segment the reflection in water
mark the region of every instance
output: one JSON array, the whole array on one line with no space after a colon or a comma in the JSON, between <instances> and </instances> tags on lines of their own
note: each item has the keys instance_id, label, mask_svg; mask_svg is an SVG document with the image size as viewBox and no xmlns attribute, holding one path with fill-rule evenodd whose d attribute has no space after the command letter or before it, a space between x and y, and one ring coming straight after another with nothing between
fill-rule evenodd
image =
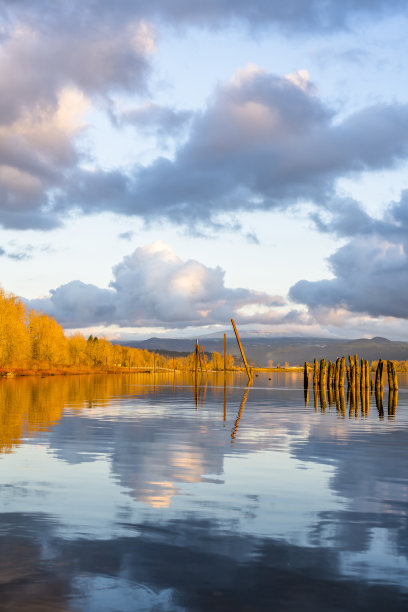
<instances>
[{"instance_id":1,"label":"reflection in water","mask_svg":"<svg viewBox=\"0 0 408 612\"><path fill-rule=\"evenodd\" d=\"M305 385L304 390L304 401L306 408L309 404L309 389L308 385L307 388Z\"/></svg>"},{"instance_id":2,"label":"reflection in water","mask_svg":"<svg viewBox=\"0 0 408 612\"><path fill-rule=\"evenodd\" d=\"M235 440L239 425L244 409L246 402L248 398L249 388L246 388L243 394L239 409L238 414L231 432L231 442L233 443Z\"/></svg>"},{"instance_id":3,"label":"reflection in water","mask_svg":"<svg viewBox=\"0 0 408 612\"><path fill-rule=\"evenodd\" d=\"M376 386L375 393L376 407L377 407L379 418L382 420L384 418L383 401L383 394L382 389L377 388Z\"/></svg>"},{"instance_id":4,"label":"reflection in water","mask_svg":"<svg viewBox=\"0 0 408 612\"><path fill-rule=\"evenodd\" d=\"M397 403L398 397L398 389L392 389L389 391L388 406L388 415L394 417L396 414Z\"/></svg>"},{"instance_id":5,"label":"reflection in water","mask_svg":"<svg viewBox=\"0 0 408 612\"><path fill-rule=\"evenodd\" d=\"M244 387L247 377L171 374L94 376L0 380L0 550L8 552L0 556L1 610L61 610L95 612L114 610L207 611L290 610L328 610L407 609L408 575L408 455L405 448L408 429L408 380L401 379L398 411L396 394L388 393L388 419L378 422L384 417L382 395L376 398L378 410L370 410L368 392L350 393L347 419L344 389L313 394L317 412L303 405L303 374L258 378L250 391Z\"/></svg>"}]
</instances>

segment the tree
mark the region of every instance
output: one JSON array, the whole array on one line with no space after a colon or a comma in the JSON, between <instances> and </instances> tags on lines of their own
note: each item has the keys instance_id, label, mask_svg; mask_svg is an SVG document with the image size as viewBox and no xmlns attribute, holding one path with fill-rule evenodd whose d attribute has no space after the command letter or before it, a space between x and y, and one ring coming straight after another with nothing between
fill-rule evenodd
<instances>
[{"instance_id":1,"label":"tree","mask_svg":"<svg viewBox=\"0 0 408 612\"><path fill-rule=\"evenodd\" d=\"M20 365L24 363L29 354L30 345L26 325L26 310L20 299L11 294L7 294L0 287L0 367L6 367L12 365Z\"/></svg>"},{"instance_id":2,"label":"tree","mask_svg":"<svg viewBox=\"0 0 408 612\"><path fill-rule=\"evenodd\" d=\"M69 354L68 341L64 334L62 327L50 316L31 310L29 313L28 330L31 347L31 358L36 361L56 365L66 365L69 361Z\"/></svg>"}]
</instances>

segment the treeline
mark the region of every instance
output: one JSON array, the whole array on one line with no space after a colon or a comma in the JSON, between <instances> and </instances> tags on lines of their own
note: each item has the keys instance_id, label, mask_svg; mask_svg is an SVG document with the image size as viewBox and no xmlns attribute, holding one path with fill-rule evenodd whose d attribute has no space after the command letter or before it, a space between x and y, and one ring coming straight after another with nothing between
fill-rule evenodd
<instances>
[{"instance_id":1,"label":"treeline","mask_svg":"<svg viewBox=\"0 0 408 612\"><path fill-rule=\"evenodd\" d=\"M110 370L121 368L191 370L194 366L194 354L183 357L167 357L150 351L113 344L107 340L90 335L87 339L81 334L66 336L62 327L50 316L34 310L27 310L21 299L0 289L0 370L25 369L29 370L60 368ZM224 366L224 359L218 352L207 356L207 367L211 370L222 370ZM234 369L234 359L228 355L227 362L227 369Z\"/></svg>"},{"instance_id":2,"label":"treeline","mask_svg":"<svg viewBox=\"0 0 408 612\"><path fill-rule=\"evenodd\" d=\"M399 361L393 360L393 363L397 372L408 372L408 361L404 361L404 360ZM370 371L374 372L377 368L378 364L378 360L376 361L372 361L370 365Z\"/></svg>"}]
</instances>

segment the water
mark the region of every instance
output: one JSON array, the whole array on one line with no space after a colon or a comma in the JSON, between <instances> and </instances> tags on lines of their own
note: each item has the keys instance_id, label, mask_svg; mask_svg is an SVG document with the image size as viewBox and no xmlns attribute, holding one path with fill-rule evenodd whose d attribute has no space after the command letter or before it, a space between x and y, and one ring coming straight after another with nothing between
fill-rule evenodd
<instances>
[{"instance_id":1,"label":"water","mask_svg":"<svg viewBox=\"0 0 408 612\"><path fill-rule=\"evenodd\" d=\"M0 380L0 611L141 611L366 610L406 610L408 602L408 381L401 378L397 409L388 406L387 390L382 410L370 395L368 411L361 403L350 410L345 397L344 410L311 395L305 406L301 375L282 374L271 377L260 375L248 390L244 376L229 377L225 388L222 376L208 379L195 387L188 376L136 375L31 378Z\"/></svg>"}]
</instances>

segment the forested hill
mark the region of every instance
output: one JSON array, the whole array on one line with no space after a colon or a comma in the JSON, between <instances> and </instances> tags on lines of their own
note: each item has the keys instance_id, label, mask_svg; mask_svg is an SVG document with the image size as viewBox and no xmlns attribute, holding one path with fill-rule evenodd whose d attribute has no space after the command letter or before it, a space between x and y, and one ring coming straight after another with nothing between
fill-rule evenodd
<instances>
[{"instance_id":1,"label":"forested hill","mask_svg":"<svg viewBox=\"0 0 408 612\"><path fill-rule=\"evenodd\" d=\"M252 335L246 336L242 334L242 340L247 357L261 366L276 365L282 365L286 362L290 365L302 364L306 361L312 361L315 357L320 360L323 356L327 360L335 360L337 356L342 355L357 354L372 362L379 358L403 361L408 360L408 342L391 341L385 338L377 337L370 339L346 339L291 337L277 337ZM142 341L127 341L126 345L149 350L189 352L193 350L195 339L175 338L152 338ZM223 334L199 337L199 343L210 353L216 351L223 353ZM229 353L238 356L239 350L234 335L227 334L227 349Z\"/></svg>"}]
</instances>

